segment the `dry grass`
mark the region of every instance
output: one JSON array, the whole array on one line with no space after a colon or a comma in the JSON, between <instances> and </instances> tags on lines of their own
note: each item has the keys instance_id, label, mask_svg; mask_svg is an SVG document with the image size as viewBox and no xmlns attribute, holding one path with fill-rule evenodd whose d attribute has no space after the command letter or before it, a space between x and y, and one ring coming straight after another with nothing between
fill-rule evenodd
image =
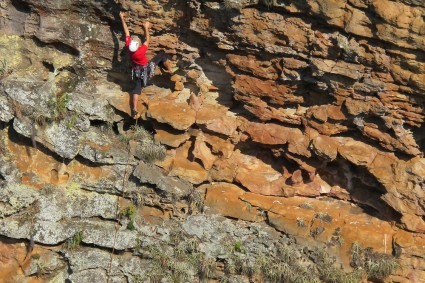
<instances>
[{"instance_id":1,"label":"dry grass","mask_svg":"<svg viewBox=\"0 0 425 283\"><path fill-rule=\"evenodd\" d=\"M361 269L366 271L368 279L373 280L382 280L388 276L396 269L400 266L399 265L395 257L386 254L374 252L372 248L367 248L365 249L357 243L353 243L351 250L351 266L357 269Z\"/></svg>"},{"instance_id":2,"label":"dry grass","mask_svg":"<svg viewBox=\"0 0 425 283\"><path fill-rule=\"evenodd\" d=\"M6 59L2 59L1 61L0 59L0 81L4 79L5 77L11 73L11 70L9 70L8 65L8 63Z\"/></svg>"}]
</instances>

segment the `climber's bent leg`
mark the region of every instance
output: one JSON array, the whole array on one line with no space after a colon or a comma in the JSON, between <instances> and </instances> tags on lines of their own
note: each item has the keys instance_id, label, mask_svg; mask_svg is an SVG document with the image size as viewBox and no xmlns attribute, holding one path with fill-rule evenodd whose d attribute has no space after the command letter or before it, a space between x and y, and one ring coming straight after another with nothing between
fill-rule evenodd
<instances>
[{"instance_id":1,"label":"climber's bent leg","mask_svg":"<svg viewBox=\"0 0 425 283\"><path fill-rule=\"evenodd\" d=\"M169 56L162 50L160 50L155 56L155 57L151 59L151 62L154 62L158 67L158 65L165 68L169 73L173 73L174 71L171 61L169 60Z\"/></svg>"}]
</instances>

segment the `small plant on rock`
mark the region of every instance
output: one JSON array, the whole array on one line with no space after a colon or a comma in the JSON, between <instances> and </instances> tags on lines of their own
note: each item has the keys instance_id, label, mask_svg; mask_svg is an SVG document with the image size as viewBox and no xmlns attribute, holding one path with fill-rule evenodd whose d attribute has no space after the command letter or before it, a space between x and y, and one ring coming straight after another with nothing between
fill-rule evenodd
<instances>
[{"instance_id":1,"label":"small plant on rock","mask_svg":"<svg viewBox=\"0 0 425 283\"><path fill-rule=\"evenodd\" d=\"M209 278L210 279L214 277L215 271L217 267L216 261L214 259L204 256L206 255L201 254L197 266L198 275L201 282L207 282Z\"/></svg>"},{"instance_id":2,"label":"small plant on rock","mask_svg":"<svg viewBox=\"0 0 425 283\"><path fill-rule=\"evenodd\" d=\"M203 208L203 203L202 196L200 192L194 188L193 188L190 193L186 196L186 199L188 203L189 207L189 212L191 215L194 211L194 208L198 209L196 210L202 212Z\"/></svg>"},{"instance_id":3,"label":"small plant on rock","mask_svg":"<svg viewBox=\"0 0 425 283\"><path fill-rule=\"evenodd\" d=\"M313 210L314 208L314 207L311 203L307 202L300 204L298 207L309 210Z\"/></svg>"},{"instance_id":4,"label":"small plant on rock","mask_svg":"<svg viewBox=\"0 0 425 283\"><path fill-rule=\"evenodd\" d=\"M144 142L151 142L152 140L152 135L147 130L140 126L132 126L131 128L134 140Z\"/></svg>"},{"instance_id":5,"label":"small plant on rock","mask_svg":"<svg viewBox=\"0 0 425 283\"><path fill-rule=\"evenodd\" d=\"M118 137L119 141L125 145L128 145L131 139L131 138L124 134L119 134Z\"/></svg>"},{"instance_id":6,"label":"small plant on rock","mask_svg":"<svg viewBox=\"0 0 425 283\"><path fill-rule=\"evenodd\" d=\"M162 145L155 143L153 139L152 134L142 127L138 126L134 126L131 128L133 132L132 135L133 140L141 144L141 148L138 153L138 157L147 163L152 163L159 160L160 161L164 160L166 156L166 148Z\"/></svg>"},{"instance_id":7,"label":"small plant on rock","mask_svg":"<svg viewBox=\"0 0 425 283\"><path fill-rule=\"evenodd\" d=\"M146 162L148 163L152 163L156 161L161 161L165 159L166 155L166 150L164 146L155 144L151 143L153 144L148 144L144 145L140 153L141 159Z\"/></svg>"},{"instance_id":8,"label":"small plant on rock","mask_svg":"<svg viewBox=\"0 0 425 283\"><path fill-rule=\"evenodd\" d=\"M69 101L69 95L67 94L61 94L63 95L58 95L48 101L48 106L52 116L53 121L58 121L63 119L64 118L67 111L67 105Z\"/></svg>"},{"instance_id":9,"label":"small plant on rock","mask_svg":"<svg viewBox=\"0 0 425 283\"><path fill-rule=\"evenodd\" d=\"M381 280L386 277L390 275L399 265L396 260L396 259L391 256L377 253L369 254L365 263L365 268L369 278L372 279L376 279Z\"/></svg>"},{"instance_id":10,"label":"small plant on rock","mask_svg":"<svg viewBox=\"0 0 425 283\"><path fill-rule=\"evenodd\" d=\"M335 259L330 257L323 248L317 248L312 252L312 256L318 268L320 279L324 282L333 282L337 283L342 282L348 282L344 280L346 280L347 276L345 272L337 265ZM357 278L357 282L360 280Z\"/></svg>"},{"instance_id":11,"label":"small plant on rock","mask_svg":"<svg viewBox=\"0 0 425 283\"><path fill-rule=\"evenodd\" d=\"M277 248L277 254L278 258L284 262L289 263L291 263L294 259L295 261L297 251L292 247L288 245L278 245Z\"/></svg>"},{"instance_id":12,"label":"small plant on rock","mask_svg":"<svg viewBox=\"0 0 425 283\"><path fill-rule=\"evenodd\" d=\"M332 218L329 214L322 212L318 212L320 213L315 214L315 218L320 220L322 222L326 222L330 223L332 222Z\"/></svg>"},{"instance_id":13,"label":"small plant on rock","mask_svg":"<svg viewBox=\"0 0 425 283\"><path fill-rule=\"evenodd\" d=\"M78 118L78 114L74 112L72 116L70 117L66 123L67 130L68 129L70 129L74 127L77 122Z\"/></svg>"},{"instance_id":14,"label":"small plant on rock","mask_svg":"<svg viewBox=\"0 0 425 283\"><path fill-rule=\"evenodd\" d=\"M300 217L297 218L297 223L298 227L303 227L307 226L305 224L305 222L304 218Z\"/></svg>"},{"instance_id":15,"label":"small plant on rock","mask_svg":"<svg viewBox=\"0 0 425 283\"><path fill-rule=\"evenodd\" d=\"M78 247L82 243L83 237L83 231L79 231L76 233L70 238L65 242L65 249L70 250L72 250Z\"/></svg>"},{"instance_id":16,"label":"small plant on rock","mask_svg":"<svg viewBox=\"0 0 425 283\"><path fill-rule=\"evenodd\" d=\"M120 214L125 217L128 218L129 222L127 224L127 229L131 230L132 231L136 229L136 228L134 224L137 208L133 205L132 204L130 205L125 207L121 210Z\"/></svg>"},{"instance_id":17,"label":"small plant on rock","mask_svg":"<svg viewBox=\"0 0 425 283\"><path fill-rule=\"evenodd\" d=\"M325 228L321 226L320 226L318 227L317 227L310 232L311 236L315 239L321 234L325 231Z\"/></svg>"},{"instance_id":18,"label":"small plant on rock","mask_svg":"<svg viewBox=\"0 0 425 283\"><path fill-rule=\"evenodd\" d=\"M395 257L386 254L374 252L372 248L368 248L364 249L357 243L353 243L351 250L351 266L356 268L365 270L369 279L374 280L382 280L386 277L390 275L399 265Z\"/></svg>"},{"instance_id":19,"label":"small plant on rock","mask_svg":"<svg viewBox=\"0 0 425 283\"><path fill-rule=\"evenodd\" d=\"M341 234L341 228L339 227L337 228L336 228L329 242L330 245L334 245L336 244L340 246L342 246L344 243L344 239Z\"/></svg>"},{"instance_id":20,"label":"small plant on rock","mask_svg":"<svg viewBox=\"0 0 425 283\"><path fill-rule=\"evenodd\" d=\"M237 252L242 252L242 243L239 241L237 241L234 246L234 250Z\"/></svg>"}]
</instances>

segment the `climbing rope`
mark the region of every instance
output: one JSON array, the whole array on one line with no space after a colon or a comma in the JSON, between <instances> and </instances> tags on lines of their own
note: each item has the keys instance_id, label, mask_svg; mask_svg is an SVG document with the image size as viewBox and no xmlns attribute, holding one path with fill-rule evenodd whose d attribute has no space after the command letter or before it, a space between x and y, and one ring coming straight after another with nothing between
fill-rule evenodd
<instances>
[{"instance_id":1,"label":"climbing rope","mask_svg":"<svg viewBox=\"0 0 425 283\"><path fill-rule=\"evenodd\" d=\"M110 282L112 265L113 261L113 257L114 255L117 237L118 232L119 228L119 219L120 209L119 205L120 195L117 195L117 199L116 208L115 214L117 221L115 225L114 239L109 266L107 274L108 277L107 282L108 283ZM123 184L122 195L124 198L127 179L127 171L130 159L132 154L131 153L131 148L129 143L127 144L128 148L128 156L124 172L122 183ZM137 126L138 118L135 121L135 127Z\"/></svg>"}]
</instances>

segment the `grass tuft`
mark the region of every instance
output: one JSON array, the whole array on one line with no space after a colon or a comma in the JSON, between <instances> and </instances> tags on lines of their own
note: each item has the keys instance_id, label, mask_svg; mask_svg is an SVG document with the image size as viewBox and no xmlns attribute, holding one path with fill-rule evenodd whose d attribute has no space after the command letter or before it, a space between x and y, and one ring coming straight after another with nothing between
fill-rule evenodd
<instances>
[{"instance_id":1,"label":"grass tuft","mask_svg":"<svg viewBox=\"0 0 425 283\"><path fill-rule=\"evenodd\" d=\"M380 281L390 275L393 271L399 267L399 263L397 261L395 257L386 254L374 252L372 248L368 248L364 249L359 244L355 242L351 247L351 260L350 265L355 268L365 270L369 280L376 280Z\"/></svg>"},{"instance_id":2,"label":"grass tuft","mask_svg":"<svg viewBox=\"0 0 425 283\"><path fill-rule=\"evenodd\" d=\"M204 207L204 206L201 193L197 190L194 187L186 197L186 199L188 203L189 207L189 213L192 214L193 214L194 210L195 207L197 211L202 212Z\"/></svg>"},{"instance_id":3,"label":"grass tuft","mask_svg":"<svg viewBox=\"0 0 425 283\"><path fill-rule=\"evenodd\" d=\"M78 247L82 243L83 237L83 231L79 231L72 236L72 237L67 240L66 241L64 247L68 250L72 250Z\"/></svg>"},{"instance_id":4,"label":"grass tuft","mask_svg":"<svg viewBox=\"0 0 425 283\"><path fill-rule=\"evenodd\" d=\"M63 120L67 112L67 105L70 99L68 94L61 94L63 95L58 95L48 101L48 106L51 116L54 121L58 121Z\"/></svg>"},{"instance_id":5,"label":"grass tuft","mask_svg":"<svg viewBox=\"0 0 425 283\"><path fill-rule=\"evenodd\" d=\"M304 227L306 226L304 218L300 217L297 218L297 223L298 227Z\"/></svg>"},{"instance_id":6,"label":"grass tuft","mask_svg":"<svg viewBox=\"0 0 425 283\"><path fill-rule=\"evenodd\" d=\"M331 223L333 219L332 218L329 214L322 212L320 212L314 215L315 218L320 220L322 222L326 222Z\"/></svg>"},{"instance_id":7,"label":"grass tuft","mask_svg":"<svg viewBox=\"0 0 425 283\"><path fill-rule=\"evenodd\" d=\"M299 205L298 207L309 210L314 210L314 206L310 203L309 202L305 202L305 203Z\"/></svg>"},{"instance_id":8,"label":"grass tuft","mask_svg":"<svg viewBox=\"0 0 425 283\"><path fill-rule=\"evenodd\" d=\"M120 211L120 215L127 218L129 220L127 224L127 230L128 228L131 232L132 231L136 230L135 224L135 220L137 209L137 207L132 204L130 205L125 207Z\"/></svg>"},{"instance_id":9,"label":"grass tuft","mask_svg":"<svg viewBox=\"0 0 425 283\"><path fill-rule=\"evenodd\" d=\"M140 151L140 155L141 159L147 163L152 163L156 161L161 161L165 159L166 155L166 149L164 146L155 144L151 143L153 144L146 144L142 146L142 150Z\"/></svg>"}]
</instances>

